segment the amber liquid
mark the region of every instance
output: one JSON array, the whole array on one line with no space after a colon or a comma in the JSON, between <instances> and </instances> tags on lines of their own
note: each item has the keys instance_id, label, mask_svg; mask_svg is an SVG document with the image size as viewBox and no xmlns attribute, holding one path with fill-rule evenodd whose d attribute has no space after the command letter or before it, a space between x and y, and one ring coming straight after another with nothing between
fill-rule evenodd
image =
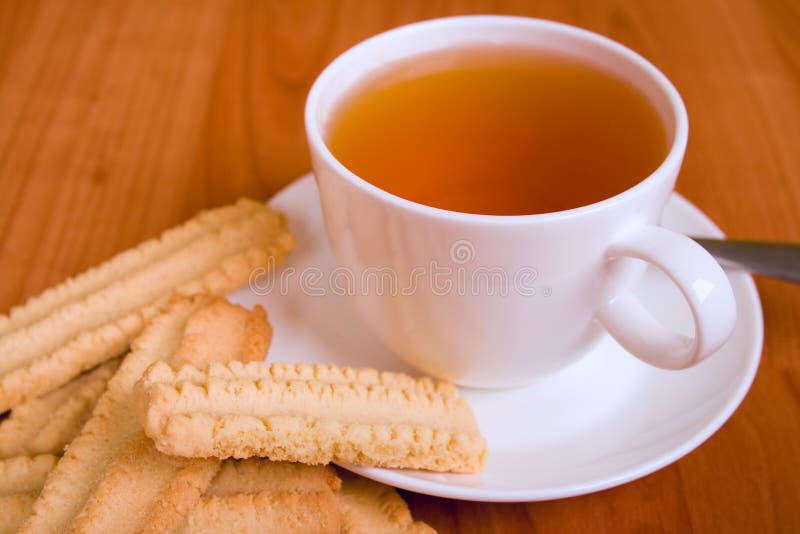
<instances>
[{"instance_id":1,"label":"amber liquid","mask_svg":"<svg viewBox=\"0 0 800 534\"><path fill-rule=\"evenodd\" d=\"M454 57L419 58L369 81L356 91L332 120L325 139L334 156L355 174L382 189L409 200L439 208L477 214L516 215L552 212L583 206L614 196L644 179L657 168L668 152L665 130L654 107L638 91L617 77L577 60L527 51L477 51Z\"/></svg>"}]
</instances>

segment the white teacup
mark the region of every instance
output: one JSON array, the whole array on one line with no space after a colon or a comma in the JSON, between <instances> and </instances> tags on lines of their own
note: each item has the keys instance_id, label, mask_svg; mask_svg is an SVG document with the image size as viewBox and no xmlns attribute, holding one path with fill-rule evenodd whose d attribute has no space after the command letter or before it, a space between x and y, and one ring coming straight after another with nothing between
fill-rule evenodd
<instances>
[{"instance_id":1,"label":"white teacup","mask_svg":"<svg viewBox=\"0 0 800 534\"><path fill-rule=\"evenodd\" d=\"M327 232L335 261L357 283L353 299L366 325L397 356L425 373L474 387L507 387L523 385L580 359L606 330L629 352L646 362L665 369L684 369L710 356L727 340L734 326L737 311L730 283L716 261L691 239L659 226L661 214L672 192L685 151L688 129L685 105L669 80L645 59L614 41L584 30L550 21L503 16L473 16L439 19L398 28L362 42L333 61L317 79L306 102L305 119L314 172L319 187ZM345 168L326 147L325 138L330 118L359 82L410 58L436 51L472 48L481 43L554 50L586 60L624 78L654 103L672 143L668 154L657 170L630 189L592 205L554 213L518 216L493 216L446 211L409 201L377 188ZM647 261L668 275L684 296L695 320L693 337L664 328L628 290L642 271Z\"/></svg>"}]
</instances>

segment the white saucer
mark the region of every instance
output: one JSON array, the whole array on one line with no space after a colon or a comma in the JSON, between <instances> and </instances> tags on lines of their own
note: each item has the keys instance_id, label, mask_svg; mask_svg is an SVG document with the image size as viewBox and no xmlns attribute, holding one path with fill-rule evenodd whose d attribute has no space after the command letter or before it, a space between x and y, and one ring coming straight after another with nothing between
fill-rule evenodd
<instances>
[{"instance_id":1,"label":"white saucer","mask_svg":"<svg viewBox=\"0 0 800 534\"><path fill-rule=\"evenodd\" d=\"M637 479L681 458L708 438L730 417L745 395L756 373L762 346L763 325L760 301L751 276L741 273L729 273L738 304L738 322L732 338L715 356L694 368L683 371L662 371L641 363L608 338L578 363L527 388L499 391L461 389L473 409L490 448L486 470L474 476L345 466L369 478L415 492L450 498L485 501L526 501L554 499L597 491ZM332 265L322 221L317 189L310 174L283 189L269 203L286 214L298 244L287 263L278 270L273 287L263 296L246 287L231 295L231 300L250 306L258 302L266 308L275 331L270 361L316 361L410 372L364 329L345 298L323 290ZM660 274L648 271L636 291L661 319L683 329L689 324L689 311L677 290ZM720 230L700 211L676 193L664 213L664 226L692 235L721 236ZM304 291L300 281L305 268L307 277ZM314 273L325 273L316 283Z\"/></svg>"}]
</instances>

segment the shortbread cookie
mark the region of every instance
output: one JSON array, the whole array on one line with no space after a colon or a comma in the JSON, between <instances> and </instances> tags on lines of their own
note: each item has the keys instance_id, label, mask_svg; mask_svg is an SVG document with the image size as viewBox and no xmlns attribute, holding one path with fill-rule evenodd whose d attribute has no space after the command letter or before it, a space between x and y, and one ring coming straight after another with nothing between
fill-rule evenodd
<instances>
[{"instance_id":1,"label":"shortbread cookie","mask_svg":"<svg viewBox=\"0 0 800 534\"><path fill-rule=\"evenodd\" d=\"M48 392L67 382L85 370L123 353L148 320L167 309L171 295L188 295L200 293L224 295L247 282L256 266L272 267L280 261L293 246L293 238L287 231L284 216L259 203L243 199L235 206L203 214L181 226L116 257L105 264L57 287L30 301L0 321L0 412Z\"/></svg>"},{"instance_id":2,"label":"shortbread cookie","mask_svg":"<svg viewBox=\"0 0 800 534\"><path fill-rule=\"evenodd\" d=\"M168 486L154 503L148 512L145 525L140 532L144 534L163 534L180 530L185 523L188 516L197 505L201 498L203 493L208 487L214 475L219 469L220 460L216 459L192 459L187 465L175 473ZM153 451L165 458L167 456L156 451L149 438L145 438Z\"/></svg>"},{"instance_id":3,"label":"shortbread cookie","mask_svg":"<svg viewBox=\"0 0 800 534\"><path fill-rule=\"evenodd\" d=\"M244 493L253 494L263 492L309 492L338 491L341 483L335 471L329 466L310 465L287 462L275 462L259 458L252 458L244 460L225 460L204 496L226 497Z\"/></svg>"},{"instance_id":4,"label":"shortbread cookie","mask_svg":"<svg viewBox=\"0 0 800 534\"><path fill-rule=\"evenodd\" d=\"M227 496L204 497L191 512L184 527L179 532L190 534L226 534L234 532L241 534L279 533L288 534L340 534L340 518L335 495L331 491L313 492L265 492L242 494Z\"/></svg>"},{"instance_id":5,"label":"shortbread cookie","mask_svg":"<svg viewBox=\"0 0 800 534\"><path fill-rule=\"evenodd\" d=\"M71 531L88 534L112 532L116 533L145 531L156 533L174 531L177 526L183 524L185 518L198 502L219 468L219 459L190 459L166 456L154 449L152 441L139 432L109 467L71 526Z\"/></svg>"},{"instance_id":6,"label":"shortbread cookie","mask_svg":"<svg viewBox=\"0 0 800 534\"><path fill-rule=\"evenodd\" d=\"M20 494L0 495L0 534L11 534L17 531L21 523L29 516L32 504L35 500L35 496L27 493L18 493Z\"/></svg>"},{"instance_id":7,"label":"shortbread cookie","mask_svg":"<svg viewBox=\"0 0 800 534\"><path fill-rule=\"evenodd\" d=\"M8 458L16 456L30 456L47 453L59 455L63 452L64 448L77 434L90 415L97 400L105 390L108 381L119 365L119 360L115 359L84 374L60 388L49 393L42 397L28 401L14 408L9 417L0 423L0 458Z\"/></svg>"},{"instance_id":8,"label":"shortbread cookie","mask_svg":"<svg viewBox=\"0 0 800 534\"><path fill-rule=\"evenodd\" d=\"M169 357L178 347L183 329L189 316L198 309L208 304L208 298L198 297L191 300L180 300L174 303L168 313L156 317L149 326L132 344L132 351L123 361L118 370L109 382L107 390L99 400L91 418L72 442L46 482L39 498L34 504L30 518L22 525L21 532L38 533L66 532L85 504L99 480L122 451L141 428L131 411L133 386L147 367L155 361Z\"/></svg>"},{"instance_id":9,"label":"shortbread cookie","mask_svg":"<svg viewBox=\"0 0 800 534\"><path fill-rule=\"evenodd\" d=\"M209 336L222 340L219 353L205 350L205 357L226 359L238 357L264 357L269 339L268 332L252 332L248 325L265 321L264 311L259 309L249 312L238 306L201 296L188 299L177 299L166 313L156 317L140 336L134 340L131 351L109 382L107 391L99 400L91 418L70 445L48 479L28 521L22 527L21 532L63 532L73 527L77 517L80 527L91 525L85 518L95 517L105 508L127 514L128 526L133 528L146 523L140 515L146 507L140 503L118 509L120 504L131 498L127 493L138 491L138 484L152 483L153 477L161 476L177 465L174 475L186 468L193 469L199 464L171 464L159 456L148 464L162 465L161 475L150 473L149 468L138 471L130 467L139 450L142 429L132 409L133 386L147 367L156 361L171 361L176 354L185 359L191 351L186 347L201 344L195 336L183 334L197 331L197 325L206 324L209 314L216 318L215 331L209 331ZM223 329L239 332L241 337L219 334ZM160 487L165 492L158 495L168 495L181 488ZM199 356L190 358L197 363L204 363ZM254 346L264 348L255 351Z\"/></svg>"},{"instance_id":10,"label":"shortbread cookie","mask_svg":"<svg viewBox=\"0 0 800 534\"><path fill-rule=\"evenodd\" d=\"M405 502L394 488L367 479L341 469L338 473L342 481L341 489L337 495L341 516L341 532L348 534L372 534L378 532L388 534L428 534L436 531L424 522L414 520Z\"/></svg>"},{"instance_id":11,"label":"shortbread cookie","mask_svg":"<svg viewBox=\"0 0 800 534\"><path fill-rule=\"evenodd\" d=\"M179 347L168 359L171 366L178 367L188 364L202 367L211 362L220 362L237 361L244 362L264 360L272 337L272 328L267 319L265 311L260 305L249 311L239 306L233 305L223 300L217 300L194 314L188 321L183 331Z\"/></svg>"},{"instance_id":12,"label":"shortbread cookie","mask_svg":"<svg viewBox=\"0 0 800 534\"><path fill-rule=\"evenodd\" d=\"M54 455L44 454L31 457L21 456L0 460L0 533L7 533L16 532L20 524L30 513L31 505L40 491L48 474L55 464L57 459Z\"/></svg>"},{"instance_id":13,"label":"shortbread cookie","mask_svg":"<svg viewBox=\"0 0 800 534\"><path fill-rule=\"evenodd\" d=\"M145 430L160 451L171 455L191 457L245 458L254 456L313 464L324 464L332 461L361 465L459 472L476 472L482 468L486 455L486 442L480 434L473 413L452 384L413 378L403 374L351 369L325 365L247 363L231 362L227 364L213 364L202 370L186 365L177 371L165 363L156 363L149 368L137 388L137 405Z\"/></svg>"},{"instance_id":14,"label":"shortbread cookie","mask_svg":"<svg viewBox=\"0 0 800 534\"><path fill-rule=\"evenodd\" d=\"M252 458L243 461L226 460L198 505L192 511L181 528L162 532L207 533L248 532L256 533L275 532L390 533L422 534L435 532L424 523L414 521L405 503L393 488L364 479L340 469L341 481L330 466L316 466Z\"/></svg>"},{"instance_id":15,"label":"shortbread cookie","mask_svg":"<svg viewBox=\"0 0 800 534\"><path fill-rule=\"evenodd\" d=\"M0 495L5 495L17 493L39 492L48 474L56 463L57 457L50 454L44 454L30 457L22 456L0 460Z\"/></svg>"},{"instance_id":16,"label":"shortbread cookie","mask_svg":"<svg viewBox=\"0 0 800 534\"><path fill-rule=\"evenodd\" d=\"M315 533L340 533L340 518L335 493L340 488L340 481L333 469L327 466L313 466L253 458L241 461L226 460L204 495L179 525L172 528L150 529L145 531L162 533L179 532L187 533L210 532L260 533L265 532L297 533L304 532Z\"/></svg>"},{"instance_id":17,"label":"shortbread cookie","mask_svg":"<svg viewBox=\"0 0 800 534\"><path fill-rule=\"evenodd\" d=\"M147 240L136 247L120 253L104 263L67 280L35 297L30 298L25 304L12 308L8 315L0 315L0 334L29 325L50 314L53 310L80 299L122 278L131 272L151 262L157 261L202 236L218 229L225 224L240 220L262 208L263 204L247 199L241 199L235 204L201 212L192 219L177 227L165 231L159 238Z\"/></svg>"}]
</instances>

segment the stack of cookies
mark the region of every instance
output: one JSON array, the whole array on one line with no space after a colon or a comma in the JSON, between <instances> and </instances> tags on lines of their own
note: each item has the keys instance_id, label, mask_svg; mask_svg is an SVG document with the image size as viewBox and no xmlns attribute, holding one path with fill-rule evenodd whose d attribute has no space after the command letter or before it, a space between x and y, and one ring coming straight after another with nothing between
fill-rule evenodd
<instances>
[{"instance_id":1,"label":"stack of cookies","mask_svg":"<svg viewBox=\"0 0 800 534\"><path fill-rule=\"evenodd\" d=\"M265 363L272 332L263 308L247 310L219 298L245 283L254 267L275 267L294 246L283 217L258 202L243 200L234 205L199 214L195 219L48 291L0 319L0 411L12 410L0 423L0 532L431 532L426 524L414 521L406 505L394 489L330 467L329 462L472 473L482 468L487 448L469 408L451 384L399 374L315 364Z\"/></svg>"}]
</instances>

